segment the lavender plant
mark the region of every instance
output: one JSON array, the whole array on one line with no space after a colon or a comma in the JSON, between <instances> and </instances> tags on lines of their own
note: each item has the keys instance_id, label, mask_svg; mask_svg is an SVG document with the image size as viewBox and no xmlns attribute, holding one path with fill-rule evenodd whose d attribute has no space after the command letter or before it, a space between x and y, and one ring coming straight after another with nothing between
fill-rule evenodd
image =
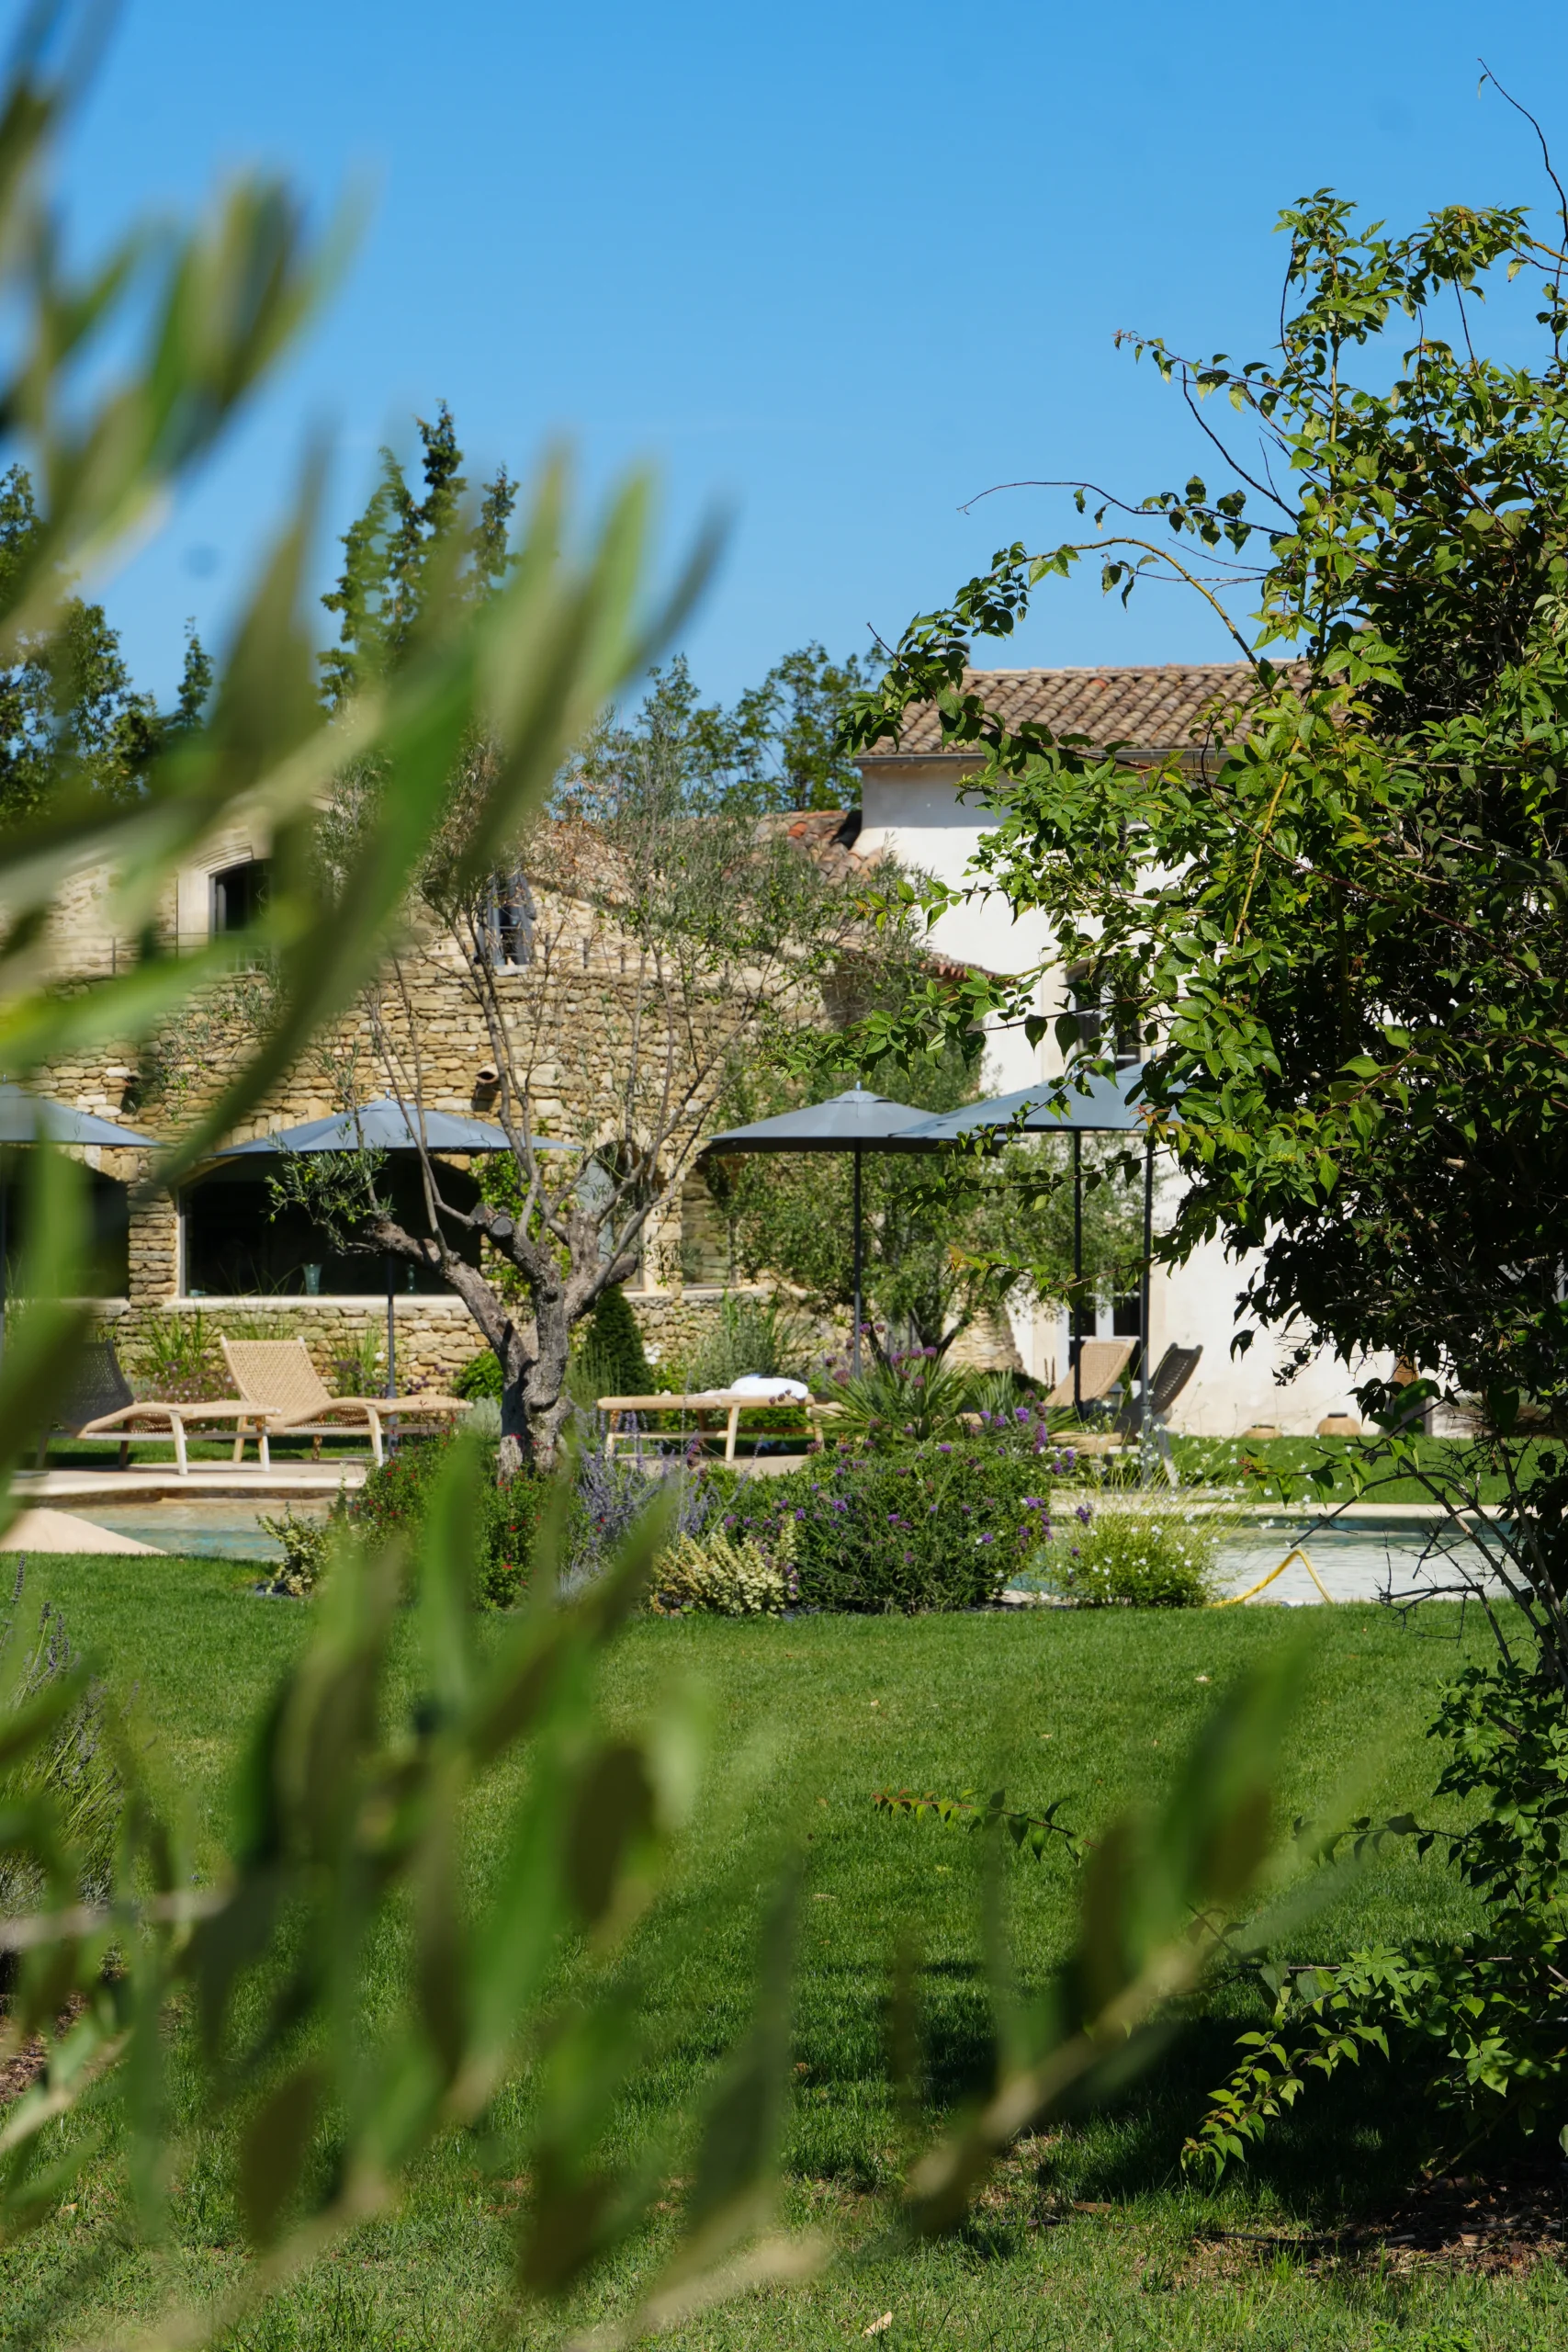
<instances>
[{"instance_id":1,"label":"lavender plant","mask_svg":"<svg viewBox=\"0 0 1568 2352\"><path fill-rule=\"evenodd\" d=\"M702 1463L694 1449L677 1458L657 1453L649 1456L606 1455L601 1443L589 1442L579 1451L575 1484L578 1508L570 1518L562 1589L569 1596L578 1593L601 1575L655 1497L669 1496L671 1514L670 1538L672 1544L685 1538L698 1539L718 1516L729 1478Z\"/></svg>"}]
</instances>

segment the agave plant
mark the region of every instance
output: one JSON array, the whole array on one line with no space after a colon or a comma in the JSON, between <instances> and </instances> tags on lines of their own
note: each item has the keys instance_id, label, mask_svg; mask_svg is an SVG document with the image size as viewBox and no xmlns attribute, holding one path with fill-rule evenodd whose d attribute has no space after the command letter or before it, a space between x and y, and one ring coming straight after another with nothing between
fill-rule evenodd
<instances>
[{"instance_id":1,"label":"agave plant","mask_svg":"<svg viewBox=\"0 0 1568 2352\"><path fill-rule=\"evenodd\" d=\"M975 1375L940 1359L935 1349L922 1348L887 1354L886 1360L837 1382L832 1399L840 1407L840 1431L852 1443L884 1450L954 1436L963 1427L962 1417L975 1408Z\"/></svg>"}]
</instances>

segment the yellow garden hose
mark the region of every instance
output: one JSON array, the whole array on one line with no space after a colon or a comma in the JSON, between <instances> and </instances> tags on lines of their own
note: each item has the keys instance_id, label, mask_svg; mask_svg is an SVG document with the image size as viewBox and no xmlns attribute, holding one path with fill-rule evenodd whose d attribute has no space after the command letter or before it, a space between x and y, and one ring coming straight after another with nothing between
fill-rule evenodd
<instances>
[{"instance_id":1,"label":"yellow garden hose","mask_svg":"<svg viewBox=\"0 0 1568 2352\"><path fill-rule=\"evenodd\" d=\"M1221 1608L1238 1604L1250 1600L1278 1578L1292 1562L1299 1559L1304 1566L1325 1601L1332 1602L1333 1597L1325 1587L1304 1549L1298 1546L1292 1548L1281 1562L1247 1590L1210 1604Z\"/></svg>"}]
</instances>

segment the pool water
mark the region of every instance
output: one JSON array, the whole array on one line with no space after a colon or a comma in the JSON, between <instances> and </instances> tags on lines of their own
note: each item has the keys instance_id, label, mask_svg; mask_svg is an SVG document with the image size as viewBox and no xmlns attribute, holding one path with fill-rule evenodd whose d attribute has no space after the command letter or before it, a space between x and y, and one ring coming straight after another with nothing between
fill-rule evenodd
<instances>
[{"instance_id":1,"label":"pool water","mask_svg":"<svg viewBox=\"0 0 1568 2352\"><path fill-rule=\"evenodd\" d=\"M273 1563L282 1558L282 1548L274 1537L259 1526L259 1516L281 1517L286 1500L279 1497L259 1504L221 1498L185 1501L162 1498L141 1505L91 1507L78 1514L110 1531L129 1535L166 1553L250 1562ZM319 1522L326 1518L329 1503L324 1498L288 1498L288 1506L296 1518Z\"/></svg>"},{"instance_id":2,"label":"pool water","mask_svg":"<svg viewBox=\"0 0 1568 2352\"><path fill-rule=\"evenodd\" d=\"M1297 1548L1305 1553L1329 1597L1336 1601L1397 1600L1459 1586L1461 1577L1489 1583L1486 1556L1475 1543L1438 1536L1429 1528L1397 1520L1323 1525L1283 1519L1259 1523L1221 1549L1219 1578L1226 1592L1242 1593L1266 1577ZM1258 1601L1296 1606L1321 1602L1324 1595L1299 1556L1256 1596Z\"/></svg>"},{"instance_id":3,"label":"pool water","mask_svg":"<svg viewBox=\"0 0 1568 2352\"><path fill-rule=\"evenodd\" d=\"M1275 1569L1297 1547L1305 1552L1328 1594L1337 1602L1405 1598L1454 1583L1461 1566L1479 1577L1484 1573L1484 1558L1473 1543L1436 1547L1428 1531L1403 1521L1325 1526L1282 1518L1274 1522L1258 1522L1221 1549L1218 1581L1227 1593L1244 1592ZM259 1503L216 1498L90 1508L80 1515L168 1553L244 1562L273 1563L283 1557L280 1544L259 1525L259 1515L281 1516L284 1498ZM1256 1596L1258 1602L1289 1606L1321 1604L1323 1594L1299 1556ZM318 1496L289 1500L295 1516L319 1522L327 1517L329 1500Z\"/></svg>"},{"instance_id":4,"label":"pool water","mask_svg":"<svg viewBox=\"0 0 1568 2352\"><path fill-rule=\"evenodd\" d=\"M1404 1601L1441 1594L1461 1599L1467 1587L1495 1586L1485 1554L1473 1541L1438 1536L1430 1526L1397 1519L1325 1523L1284 1518L1255 1522L1220 1545L1216 1579L1223 1596L1276 1605L1319 1605L1325 1602ZM1021 1594L1043 1589L1036 1577L1021 1575L1010 1589Z\"/></svg>"}]
</instances>

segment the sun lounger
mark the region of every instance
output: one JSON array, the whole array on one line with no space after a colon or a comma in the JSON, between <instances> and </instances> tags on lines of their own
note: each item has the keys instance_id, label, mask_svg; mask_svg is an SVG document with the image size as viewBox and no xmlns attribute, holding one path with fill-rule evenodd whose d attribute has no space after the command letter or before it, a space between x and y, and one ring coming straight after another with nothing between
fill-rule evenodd
<instances>
[{"instance_id":1,"label":"sun lounger","mask_svg":"<svg viewBox=\"0 0 1568 2352\"><path fill-rule=\"evenodd\" d=\"M71 1388L53 1428L46 1428L39 1437L37 1467L44 1468L51 1437L62 1436L74 1442L118 1443L120 1468L128 1467L131 1439L172 1438L178 1476L188 1476L187 1429L227 1423L236 1427L234 1459L240 1459L246 1435L254 1433L262 1467L269 1467L266 1410L242 1399L197 1402L136 1399L110 1339L85 1342Z\"/></svg>"},{"instance_id":2,"label":"sun lounger","mask_svg":"<svg viewBox=\"0 0 1568 2352\"><path fill-rule=\"evenodd\" d=\"M734 1462L739 1418L747 1410L774 1410L796 1407L807 1415L816 1443L820 1444L822 1418L836 1409L809 1397L771 1395L756 1391L718 1391L599 1397L597 1408L607 1416L605 1452L607 1459L634 1434L621 1427L625 1415L690 1411L694 1417L699 1436L708 1431L716 1415L725 1415L725 1462Z\"/></svg>"},{"instance_id":3,"label":"sun lounger","mask_svg":"<svg viewBox=\"0 0 1568 2352\"><path fill-rule=\"evenodd\" d=\"M231 1375L248 1408L266 1414L273 1435L310 1436L318 1456L322 1437L363 1432L368 1436L374 1460L378 1465L384 1459L383 1429L387 1419L426 1426L454 1419L470 1409L465 1401L441 1396L333 1398L316 1371L302 1339L278 1341L231 1340L220 1335L220 1345Z\"/></svg>"},{"instance_id":4,"label":"sun lounger","mask_svg":"<svg viewBox=\"0 0 1568 2352\"><path fill-rule=\"evenodd\" d=\"M1044 1400L1047 1410L1072 1411L1078 1397L1086 1408L1102 1402L1120 1381L1134 1354L1137 1341L1132 1339L1089 1339L1079 1341L1081 1366L1077 1384L1071 1367Z\"/></svg>"},{"instance_id":5,"label":"sun lounger","mask_svg":"<svg viewBox=\"0 0 1568 2352\"><path fill-rule=\"evenodd\" d=\"M1168 1346L1154 1374L1149 1396L1149 1423L1151 1438L1160 1454L1168 1482L1173 1486L1179 1485L1167 1424L1169 1408L1190 1378L1202 1353L1201 1346L1185 1348ZM1064 1441L1079 1453L1106 1457L1138 1448L1142 1439L1144 1413L1141 1386L1131 1389L1110 1433L1070 1433Z\"/></svg>"}]
</instances>

